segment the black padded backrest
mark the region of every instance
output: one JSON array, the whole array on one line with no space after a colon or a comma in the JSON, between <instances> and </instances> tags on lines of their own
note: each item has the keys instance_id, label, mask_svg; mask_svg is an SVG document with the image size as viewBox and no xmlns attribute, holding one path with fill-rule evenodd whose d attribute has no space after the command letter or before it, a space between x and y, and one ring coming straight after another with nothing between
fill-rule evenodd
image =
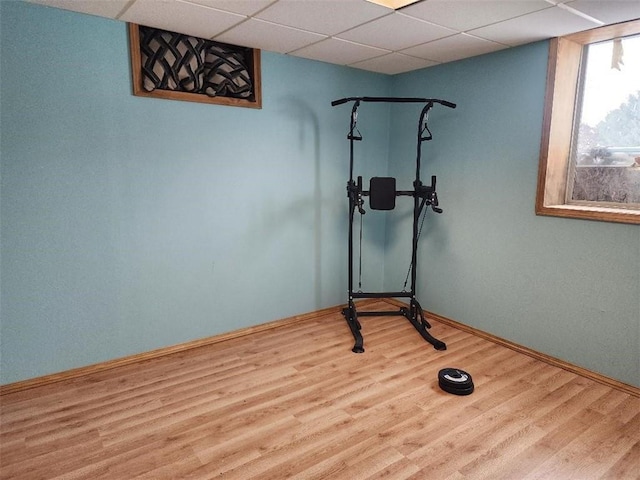
<instances>
[{"instance_id":1,"label":"black padded backrest","mask_svg":"<svg viewBox=\"0 0 640 480\"><path fill-rule=\"evenodd\" d=\"M369 197L370 207L373 210L392 210L395 208L396 190L396 179L392 177L372 177L370 181Z\"/></svg>"}]
</instances>

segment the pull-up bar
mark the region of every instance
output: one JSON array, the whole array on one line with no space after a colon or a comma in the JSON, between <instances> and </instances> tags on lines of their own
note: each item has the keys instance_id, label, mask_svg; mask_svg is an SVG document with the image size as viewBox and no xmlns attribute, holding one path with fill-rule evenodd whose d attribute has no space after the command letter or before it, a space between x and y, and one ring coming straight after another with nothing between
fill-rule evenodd
<instances>
[{"instance_id":1,"label":"pull-up bar","mask_svg":"<svg viewBox=\"0 0 640 480\"><path fill-rule=\"evenodd\" d=\"M337 106L352 101L370 102L389 103L439 103L450 108L456 108L456 104L444 100L427 98L399 97L347 97L330 102L332 106Z\"/></svg>"}]
</instances>

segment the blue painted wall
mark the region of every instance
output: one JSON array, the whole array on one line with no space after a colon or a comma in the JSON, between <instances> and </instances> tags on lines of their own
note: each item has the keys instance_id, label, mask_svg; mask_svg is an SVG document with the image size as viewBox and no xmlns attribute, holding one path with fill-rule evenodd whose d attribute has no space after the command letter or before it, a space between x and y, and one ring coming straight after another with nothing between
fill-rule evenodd
<instances>
[{"instance_id":1,"label":"blue painted wall","mask_svg":"<svg viewBox=\"0 0 640 480\"><path fill-rule=\"evenodd\" d=\"M2 1L1 6L1 278L1 379L2 384L103 361L340 304L346 301L346 181L348 177L348 109L330 108L331 100L354 94L354 87L371 95L386 95L390 80L386 76L263 52L263 109L258 110L134 97L131 93L127 33L124 23L24 3ZM363 154L370 158L368 175L387 166L388 109L361 122L372 135ZM369 239L374 250L384 248L384 222L371 222ZM382 253L365 275L372 288L382 288Z\"/></svg>"},{"instance_id":2,"label":"blue painted wall","mask_svg":"<svg viewBox=\"0 0 640 480\"><path fill-rule=\"evenodd\" d=\"M536 216L534 210L546 74L548 43L542 42L394 77L393 94L407 96L427 95L456 102L458 109L435 108L429 122L435 139L425 144L424 182L436 173L443 215L429 214L422 234L419 267L419 298L426 309L633 385L640 385L640 230L639 226ZM392 112L390 171L398 177L412 176L418 113L396 107ZM406 265L402 250L408 239L402 226L405 219L390 224L386 262L385 285L392 289L405 278Z\"/></svg>"},{"instance_id":3,"label":"blue painted wall","mask_svg":"<svg viewBox=\"0 0 640 480\"><path fill-rule=\"evenodd\" d=\"M419 259L419 296L424 308L632 384L640 385L640 229L636 226L534 216L534 203L547 55L545 42L393 77L263 52L263 110L255 110L132 97L125 26L118 22L17 2L0 2L1 61L0 66L0 235L0 353L3 384L183 342L345 302L346 290L346 180L348 176L348 106L330 108L331 99L356 95L435 96L459 103L457 110L435 109L429 119L435 139L425 146L424 180L438 174L438 191L445 214L426 218ZM363 104L358 125L366 140L357 148L358 173L367 178L389 172L398 178L400 188L410 188L414 165L418 107ZM364 289L401 288L409 264L410 212L402 200L393 215L369 211L365 218Z\"/></svg>"}]
</instances>

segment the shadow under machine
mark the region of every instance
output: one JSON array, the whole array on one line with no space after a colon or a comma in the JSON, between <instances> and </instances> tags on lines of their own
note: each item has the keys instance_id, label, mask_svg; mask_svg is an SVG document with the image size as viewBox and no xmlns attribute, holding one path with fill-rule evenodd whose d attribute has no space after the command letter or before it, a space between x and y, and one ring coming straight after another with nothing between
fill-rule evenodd
<instances>
[{"instance_id":1,"label":"shadow under machine","mask_svg":"<svg viewBox=\"0 0 640 480\"><path fill-rule=\"evenodd\" d=\"M403 316L411 323L424 339L430 343L438 350L446 350L446 344L432 336L428 330L431 326L424 316L423 310L416 297L416 273L418 242L427 207L438 213L443 213L438 206L438 199L436 191L436 177L432 176L429 185L424 185L420 179L422 143L433 139L427 124L429 112L436 104L455 109L455 104L444 100L427 98L377 97L349 97L333 101L332 107L352 102L350 128L347 138L350 143L350 164L347 191L349 206L348 261L348 303L342 312L355 340L352 351L356 353L364 352L363 340L360 323L357 317L370 316ZM417 147L415 176L412 190L397 190L395 177L371 177L369 184L369 190L364 189L362 176L354 177L354 151L355 143L364 139L357 128L358 107L367 102L402 103L419 103L424 105L419 117L417 133ZM365 214L364 205L364 197L369 197L369 209L374 210L394 210L397 197L409 197L413 199L413 218L411 260L403 291L365 292L354 289L354 274L353 270L354 252L354 221L356 209L361 216ZM393 298L408 299L408 306L403 306L396 310L382 311L358 311L355 300L370 298ZM359 274L361 283L361 261ZM360 243L363 238L360 230Z\"/></svg>"}]
</instances>

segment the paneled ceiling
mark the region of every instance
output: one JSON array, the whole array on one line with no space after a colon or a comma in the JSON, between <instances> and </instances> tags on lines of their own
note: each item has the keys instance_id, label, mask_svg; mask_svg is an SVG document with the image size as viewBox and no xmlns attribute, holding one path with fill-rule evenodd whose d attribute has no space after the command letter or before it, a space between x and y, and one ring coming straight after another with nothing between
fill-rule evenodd
<instances>
[{"instance_id":1,"label":"paneled ceiling","mask_svg":"<svg viewBox=\"0 0 640 480\"><path fill-rule=\"evenodd\" d=\"M640 18L640 0L422 0L396 11L365 0L28 0L34 3L150 26L208 39L387 74L401 73L614 23Z\"/></svg>"}]
</instances>

